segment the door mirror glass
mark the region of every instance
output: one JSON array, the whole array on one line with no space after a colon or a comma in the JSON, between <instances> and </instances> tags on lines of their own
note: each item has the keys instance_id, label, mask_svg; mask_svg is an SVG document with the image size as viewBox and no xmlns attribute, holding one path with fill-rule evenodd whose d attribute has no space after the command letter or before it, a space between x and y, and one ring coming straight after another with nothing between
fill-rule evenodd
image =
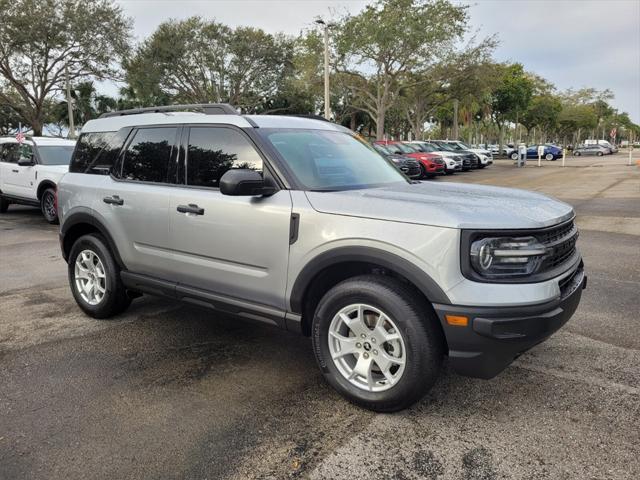
<instances>
[{"instance_id":1,"label":"door mirror glass","mask_svg":"<svg viewBox=\"0 0 640 480\"><path fill-rule=\"evenodd\" d=\"M244 169L230 169L220 179L220 192L225 195L236 196L249 196L272 195L276 190L274 187L268 184L260 173L254 170Z\"/></svg>"}]
</instances>

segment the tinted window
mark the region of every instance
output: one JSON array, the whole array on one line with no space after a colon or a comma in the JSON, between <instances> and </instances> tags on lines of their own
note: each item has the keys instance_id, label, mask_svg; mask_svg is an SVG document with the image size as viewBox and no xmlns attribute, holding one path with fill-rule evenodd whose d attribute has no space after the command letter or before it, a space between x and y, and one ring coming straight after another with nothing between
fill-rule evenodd
<instances>
[{"instance_id":1,"label":"tinted window","mask_svg":"<svg viewBox=\"0 0 640 480\"><path fill-rule=\"evenodd\" d=\"M72 154L74 150L74 145L66 145L64 146L38 146L38 152L40 160L43 165L69 165Z\"/></svg>"},{"instance_id":2,"label":"tinted window","mask_svg":"<svg viewBox=\"0 0 640 480\"><path fill-rule=\"evenodd\" d=\"M79 138L74 151L70 166L70 172L87 173L108 174L115 163L119 152L129 130L118 132L95 132L83 134Z\"/></svg>"},{"instance_id":3,"label":"tinted window","mask_svg":"<svg viewBox=\"0 0 640 480\"><path fill-rule=\"evenodd\" d=\"M406 183L407 179L389 162L375 152L373 148L348 133L332 131L298 129L294 130L266 129L261 128L256 131L276 149L300 183L306 188L312 190L340 190L360 188L401 182Z\"/></svg>"},{"instance_id":4,"label":"tinted window","mask_svg":"<svg viewBox=\"0 0 640 480\"><path fill-rule=\"evenodd\" d=\"M18 154L18 149L19 145L16 143L7 143L0 146L0 161L4 162L13 163L17 163L19 155Z\"/></svg>"},{"instance_id":5,"label":"tinted window","mask_svg":"<svg viewBox=\"0 0 640 480\"><path fill-rule=\"evenodd\" d=\"M146 128L137 130L125 153L121 175L123 179L140 181L164 183L168 182L168 166L173 146L176 138L177 128L173 127L161 127L157 128Z\"/></svg>"},{"instance_id":6,"label":"tinted window","mask_svg":"<svg viewBox=\"0 0 640 480\"><path fill-rule=\"evenodd\" d=\"M189 141L187 155L187 185L218 188L220 178L228 169L238 168L262 171L263 166L261 158L250 141L238 131L229 128L213 127L191 127L189 134Z\"/></svg>"}]
</instances>

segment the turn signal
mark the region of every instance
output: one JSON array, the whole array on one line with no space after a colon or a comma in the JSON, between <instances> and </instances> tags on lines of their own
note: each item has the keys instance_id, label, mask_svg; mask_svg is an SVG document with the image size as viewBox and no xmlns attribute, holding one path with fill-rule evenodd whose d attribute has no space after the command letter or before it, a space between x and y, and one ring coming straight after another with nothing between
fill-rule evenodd
<instances>
[{"instance_id":1,"label":"turn signal","mask_svg":"<svg viewBox=\"0 0 640 480\"><path fill-rule=\"evenodd\" d=\"M465 316L445 315L446 320L449 325L456 326L467 326L468 324L468 318Z\"/></svg>"}]
</instances>

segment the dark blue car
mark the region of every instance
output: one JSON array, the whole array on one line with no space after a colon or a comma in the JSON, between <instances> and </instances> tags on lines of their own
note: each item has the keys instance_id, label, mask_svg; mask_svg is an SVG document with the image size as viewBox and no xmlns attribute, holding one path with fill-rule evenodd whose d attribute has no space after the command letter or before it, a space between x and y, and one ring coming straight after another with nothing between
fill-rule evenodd
<instances>
[{"instance_id":1,"label":"dark blue car","mask_svg":"<svg viewBox=\"0 0 640 480\"><path fill-rule=\"evenodd\" d=\"M542 156L545 160L554 161L562 157L562 148L552 145L544 145L544 155ZM538 145L532 145L527 148L527 153L526 155L527 159L538 159ZM511 152L511 157L514 161L518 159L518 151Z\"/></svg>"}]
</instances>

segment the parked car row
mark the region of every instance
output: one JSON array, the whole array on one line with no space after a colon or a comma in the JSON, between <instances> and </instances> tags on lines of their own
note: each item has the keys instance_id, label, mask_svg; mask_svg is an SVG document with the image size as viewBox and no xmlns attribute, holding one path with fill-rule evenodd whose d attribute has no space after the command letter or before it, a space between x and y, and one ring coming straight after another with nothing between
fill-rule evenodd
<instances>
[{"instance_id":1,"label":"parked car row","mask_svg":"<svg viewBox=\"0 0 640 480\"><path fill-rule=\"evenodd\" d=\"M406 175L409 167L401 162L403 158L407 161L411 159L419 163L420 171L419 175L407 175L411 178L432 178L441 174L453 174L457 172L484 168L493 163L493 156L488 150L471 148L463 142L446 140L410 141L380 140L373 143L375 149L384 156L393 161Z\"/></svg>"}]
</instances>

